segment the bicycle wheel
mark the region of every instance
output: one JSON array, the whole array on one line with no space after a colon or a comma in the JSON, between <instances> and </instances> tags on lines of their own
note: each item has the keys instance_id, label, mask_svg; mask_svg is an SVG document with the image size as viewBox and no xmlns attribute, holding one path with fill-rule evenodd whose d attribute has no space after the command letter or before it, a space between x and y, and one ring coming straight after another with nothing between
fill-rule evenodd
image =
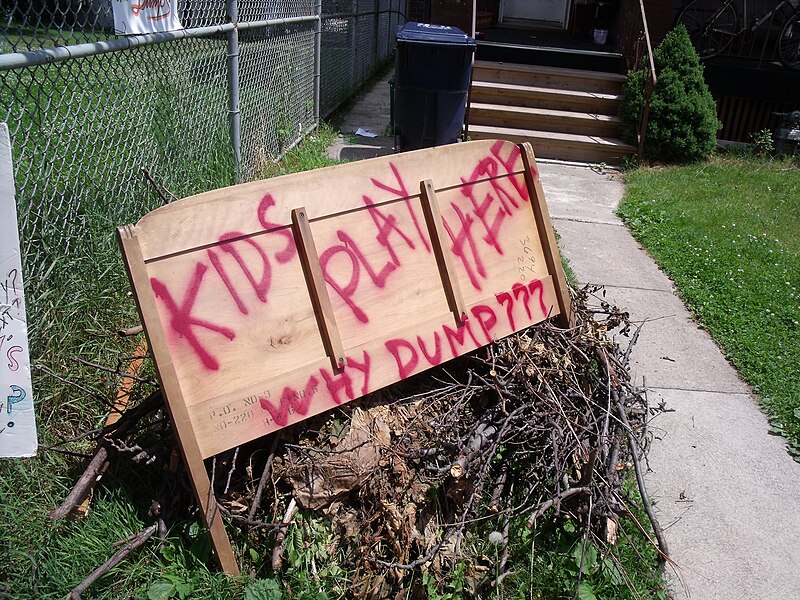
<instances>
[{"instance_id":1,"label":"bicycle wheel","mask_svg":"<svg viewBox=\"0 0 800 600\"><path fill-rule=\"evenodd\" d=\"M678 18L678 22L685 25L691 40L700 58L709 58L720 54L725 51L737 34L738 17L734 5L730 2L726 2L721 5L718 1L710 0L694 0L685 5Z\"/></svg>"},{"instance_id":2,"label":"bicycle wheel","mask_svg":"<svg viewBox=\"0 0 800 600\"><path fill-rule=\"evenodd\" d=\"M782 64L788 68L797 70L800 69L800 10L789 17L782 28L778 44L779 58Z\"/></svg>"}]
</instances>

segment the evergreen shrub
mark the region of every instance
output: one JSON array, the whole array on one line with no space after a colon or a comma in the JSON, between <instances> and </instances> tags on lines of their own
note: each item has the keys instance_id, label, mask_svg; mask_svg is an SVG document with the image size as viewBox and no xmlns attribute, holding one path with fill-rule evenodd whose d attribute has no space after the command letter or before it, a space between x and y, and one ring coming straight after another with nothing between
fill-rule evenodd
<instances>
[{"instance_id":1,"label":"evergreen shrub","mask_svg":"<svg viewBox=\"0 0 800 600\"><path fill-rule=\"evenodd\" d=\"M687 30L682 24L669 32L653 54L657 77L657 82L652 96L644 152L645 158L661 162L676 163L688 163L706 159L716 146L716 134L722 125L717 118L715 103L705 82L699 58L691 43ZM625 123L625 136L635 140L637 127L643 110L645 85L649 77L649 67L631 71L624 87L624 98L620 113Z\"/></svg>"}]
</instances>

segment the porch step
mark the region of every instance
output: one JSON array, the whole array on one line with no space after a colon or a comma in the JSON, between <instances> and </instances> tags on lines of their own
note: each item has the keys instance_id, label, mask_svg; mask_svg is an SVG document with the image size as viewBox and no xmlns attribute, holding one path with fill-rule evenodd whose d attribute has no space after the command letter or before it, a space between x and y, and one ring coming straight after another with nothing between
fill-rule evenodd
<instances>
[{"instance_id":1,"label":"porch step","mask_svg":"<svg viewBox=\"0 0 800 600\"><path fill-rule=\"evenodd\" d=\"M476 51L476 59L486 61L499 61L533 65L541 65L562 68L592 70L596 71L620 73L624 71L624 60L622 54L615 52L581 50L499 42L491 42L478 40Z\"/></svg>"},{"instance_id":2,"label":"porch step","mask_svg":"<svg viewBox=\"0 0 800 600\"><path fill-rule=\"evenodd\" d=\"M579 69L568 69L536 65L530 65L501 62L478 61L474 62L473 73L473 79L479 81L529 85L534 82L536 86L566 90L603 93L614 95L618 94L621 86L626 81L626 76L616 73L611 73Z\"/></svg>"},{"instance_id":3,"label":"porch step","mask_svg":"<svg viewBox=\"0 0 800 600\"><path fill-rule=\"evenodd\" d=\"M501 138L515 142L531 142L536 157L597 163L620 164L629 156L635 154L636 148L618 139L602 136L594 136L482 125L470 125L469 134L472 140Z\"/></svg>"},{"instance_id":4,"label":"porch step","mask_svg":"<svg viewBox=\"0 0 800 600\"><path fill-rule=\"evenodd\" d=\"M572 111L577 112L587 112L603 114L617 114L623 96L619 93L604 93L571 89L561 89L536 85L530 85L492 81L481 81L474 77L471 98L472 102L510 105Z\"/></svg>"},{"instance_id":5,"label":"porch step","mask_svg":"<svg viewBox=\"0 0 800 600\"><path fill-rule=\"evenodd\" d=\"M612 136L616 135L621 124L621 119L615 116L592 113L540 108L533 109L524 107L485 103L473 102L470 109L470 121L483 125L517 129L521 129L601 136Z\"/></svg>"},{"instance_id":6,"label":"porch step","mask_svg":"<svg viewBox=\"0 0 800 600\"><path fill-rule=\"evenodd\" d=\"M516 141L531 141L537 156L565 160L619 164L628 156L635 152L635 148L618 139L621 119L617 116L622 99L622 87L626 78L616 73L605 73L582 69L567 69L548 66L476 61L470 99L469 134L474 140L499 137Z\"/></svg>"}]
</instances>

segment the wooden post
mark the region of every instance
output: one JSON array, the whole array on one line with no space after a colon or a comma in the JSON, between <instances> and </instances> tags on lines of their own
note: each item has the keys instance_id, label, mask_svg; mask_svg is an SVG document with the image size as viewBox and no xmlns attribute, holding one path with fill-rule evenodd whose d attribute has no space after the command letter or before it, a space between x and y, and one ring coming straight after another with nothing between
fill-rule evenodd
<instances>
[{"instance_id":1,"label":"wooden post","mask_svg":"<svg viewBox=\"0 0 800 600\"><path fill-rule=\"evenodd\" d=\"M291 214L294 235L311 297L313 307L326 352L331 360L334 373L345 367L345 356L343 346L334 315L329 295L327 291L321 266L309 223L308 214L305 207L292 209Z\"/></svg>"},{"instance_id":2,"label":"wooden post","mask_svg":"<svg viewBox=\"0 0 800 600\"><path fill-rule=\"evenodd\" d=\"M556 320L557 324L564 328L572 328L575 324L574 314L555 236L550 216L546 206L532 146L528 141L519 145L523 161L525 179L538 232L541 243L548 272L552 275L560 314Z\"/></svg>"},{"instance_id":3,"label":"wooden post","mask_svg":"<svg viewBox=\"0 0 800 600\"><path fill-rule=\"evenodd\" d=\"M218 563L227 574L236 576L240 573L213 491L189 418L179 382L169 352L153 294L135 294L142 323L148 325L145 330L167 406L194 492L199 503L205 523L208 528ZM133 289L149 285L149 280L134 226L128 225L117 230L126 266Z\"/></svg>"},{"instance_id":4,"label":"wooden post","mask_svg":"<svg viewBox=\"0 0 800 600\"><path fill-rule=\"evenodd\" d=\"M450 254L446 249L446 236L442 224L441 214L432 181L428 179L420 182L421 195L420 199L430 238L432 248L440 274L448 304L455 317L457 323L461 323L467 319L466 309L459 283L450 259Z\"/></svg>"}]
</instances>

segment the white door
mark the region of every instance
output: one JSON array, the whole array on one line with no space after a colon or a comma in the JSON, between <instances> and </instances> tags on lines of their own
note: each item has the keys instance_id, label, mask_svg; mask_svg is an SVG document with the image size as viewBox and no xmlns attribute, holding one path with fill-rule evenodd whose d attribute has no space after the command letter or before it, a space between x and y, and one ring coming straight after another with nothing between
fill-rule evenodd
<instances>
[{"instance_id":1,"label":"white door","mask_svg":"<svg viewBox=\"0 0 800 600\"><path fill-rule=\"evenodd\" d=\"M502 21L511 20L542 21L549 22L555 25L565 26L568 0L501 0L502 6Z\"/></svg>"}]
</instances>

